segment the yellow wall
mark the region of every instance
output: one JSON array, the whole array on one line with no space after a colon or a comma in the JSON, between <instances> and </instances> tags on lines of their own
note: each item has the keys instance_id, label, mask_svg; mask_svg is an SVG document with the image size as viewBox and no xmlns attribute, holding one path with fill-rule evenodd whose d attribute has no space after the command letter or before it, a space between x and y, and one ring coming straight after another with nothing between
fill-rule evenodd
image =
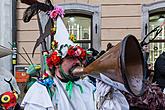
<instances>
[{"instance_id":1,"label":"yellow wall","mask_svg":"<svg viewBox=\"0 0 165 110\"><path fill-rule=\"evenodd\" d=\"M112 42L113 46L119 42L128 34L132 34L136 36L139 41L141 38L141 10L142 4L146 4L155 2L161 0L50 0L54 3L52 4L67 3L79 3L95 5L100 5L101 7L101 49L105 49L108 42ZM30 56L31 56L32 50L36 40L39 35L38 27L37 22L35 17L28 23L23 23L22 18L24 10L27 8L27 5L23 4L18 1L17 4L17 30L18 46L19 52L25 55L22 49L23 46L26 49ZM35 56L33 60L36 63L40 63L40 49L39 47L36 51ZM19 64L25 64L25 62L18 54L18 60ZM42 1L44 0L39 0Z\"/></svg>"}]
</instances>

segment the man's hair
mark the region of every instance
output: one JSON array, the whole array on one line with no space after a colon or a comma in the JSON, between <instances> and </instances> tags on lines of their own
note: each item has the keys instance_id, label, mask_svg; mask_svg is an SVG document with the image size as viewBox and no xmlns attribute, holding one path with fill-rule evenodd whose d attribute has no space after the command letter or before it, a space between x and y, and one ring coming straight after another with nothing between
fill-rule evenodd
<instances>
[{"instance_id":1,"label":"man's hair","mask_svg":"<svg viewBox=\"0 0 165 110\"><path fill-rule=\"evenodd\" d=\"M107 44L107 48L106 51L107 51L113 47L113 46L110 42Z\"/></svg>"}]
</instances>

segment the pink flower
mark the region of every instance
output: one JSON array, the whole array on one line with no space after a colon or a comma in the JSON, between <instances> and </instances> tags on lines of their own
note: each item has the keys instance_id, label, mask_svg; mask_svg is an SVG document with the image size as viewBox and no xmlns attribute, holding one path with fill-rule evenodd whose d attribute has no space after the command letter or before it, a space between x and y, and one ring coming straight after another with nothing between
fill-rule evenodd
<instances>
[{"instance_id":1,"label":"pink flower","mask_svg":"<svg viewBox=\"0 0 165 110\"><path fill-rule=\"evenodd\" d=\"M75 56L80 56L82 52L81 51L78 47L77 50L75 52Z\"/></svg>"},{"instance_id":2,"label":"pink flower","mask_svg":"<svg viewBox=\"0 0 165 110\"><path fill-rule=\"evenodd\" d=\"M64 17L64 9L60 6L56 6L55 9L58 14L62 17Z\"/></svg>"},{"instance_id":3,"label":"pink flower","mask_svg":"<svg viewBox=\"0 0 165 110\"><path fill-rule=\"evenodd\" d=\"M52 19L56 19L58 15L59 16L64 17L64 12L63 8L59 6L55 6L53 10L51 11L49 11L49 15Z\"/></svg>"},{"instance_id":4,"label":"pink flower","mask_svg":"<svg viewBox=\"0 0 165 110\"><path fill-rule=\"evenodd\" d=\"M57 14L56 10L54 10L50 12L50 16L53 20L54 19L57 17L58 13Z\"/></svg>"},{"instance_id":5,"label":"pink flower","mask_svg":"<svg viewBox=\"0 0 165 110\"><path fill-rule=\"evenodd\" d=\"M72 57L77 57L83 60L86 58L86 51L82 48L79 46L74 46L76 47L72 46L70 48L69 46L68 53L67 54Z\"/></svg>"}]
</instances>

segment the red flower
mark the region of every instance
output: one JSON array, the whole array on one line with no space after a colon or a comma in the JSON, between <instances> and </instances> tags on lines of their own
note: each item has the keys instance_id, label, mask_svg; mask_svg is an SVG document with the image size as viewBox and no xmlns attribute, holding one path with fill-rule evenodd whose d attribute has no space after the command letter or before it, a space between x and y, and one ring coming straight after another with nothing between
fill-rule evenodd
<instances>
[{"instance_id":1,"label":"red flower","mask_svg":"<svg viewBox=\"0 0 165 110\"><path fill-rule=\"evenodd\" d=\"M54 66L58 64L61 60L61 57L59 56L57 51L54 51L51 55L51 56L47 58L47 63L50 68L54 65Z\"/></svg>"},{"instance_id":2,"label":"red flower","mask_svg":"<svg viewBox=\"0 0 165 110\"><path fill-rule=\"evenodd\" d=\"M86 56L86 51L83 49L81 53L80 58L83 60L85 60Z\"/></svg>"},{"instance_id":3,"label":"red flower","mask_svg":"<svg viewBox=\"0 0 165 110\"><path fill-rule=\"evenodd\" d=\"M86 51L82 48L80 46L76 47L79 49L76 49L81 51L81 54L79 55L79 59L80 57L83 61L86 57Z\"/></svg>"},{"instance_id":4,"label":"red flower","mask_svg":"<svg viewBox=\"0 0 165 110\"><path fill-rule=\"evenodd\" d=\"M74 56L75 52L74 49L73 51L74 46L70 46L72 47L69 47L67 54L70 56Z\"/></svg>"},{"instance_id":5,"label":"red flower","mask_svg":"<svg viewBox=\"0 0 165 110\"><path fill-rule=\"evenodd\" d=\"M51 68L53 67L53 64L51 60L51 57L49 57L45 60L47 61L47 65Z\"/></svg>"},{"instance_id":6,"label":"red flower","mask_svg":"<svg viewBox=\"0 0 165 110\"><path fill-rule=\"evenodd\" d=\"M82 59L83 61L86 57L86 51L82 48L79 46L74 46L76 47L72 46L68 49L68 53L67 54L72 57L76 57Z\"/></svg>"}]
</instances>

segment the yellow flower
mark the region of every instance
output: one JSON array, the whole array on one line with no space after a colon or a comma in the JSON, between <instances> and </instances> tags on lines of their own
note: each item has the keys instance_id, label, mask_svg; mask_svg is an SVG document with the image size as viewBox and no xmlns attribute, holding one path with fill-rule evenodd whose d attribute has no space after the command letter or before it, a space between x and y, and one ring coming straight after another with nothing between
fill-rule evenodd
<instances>
[{"instance_id":1,"label":"yellow flower","mask_svg":"<svg viewBox=\"0 0 165 110\"><path fill-rule=\"evenodd\" d=\"M70 40L74 42L76 41L76 36L72 34L70 36Z\"/></svg>"}]
</instances>

